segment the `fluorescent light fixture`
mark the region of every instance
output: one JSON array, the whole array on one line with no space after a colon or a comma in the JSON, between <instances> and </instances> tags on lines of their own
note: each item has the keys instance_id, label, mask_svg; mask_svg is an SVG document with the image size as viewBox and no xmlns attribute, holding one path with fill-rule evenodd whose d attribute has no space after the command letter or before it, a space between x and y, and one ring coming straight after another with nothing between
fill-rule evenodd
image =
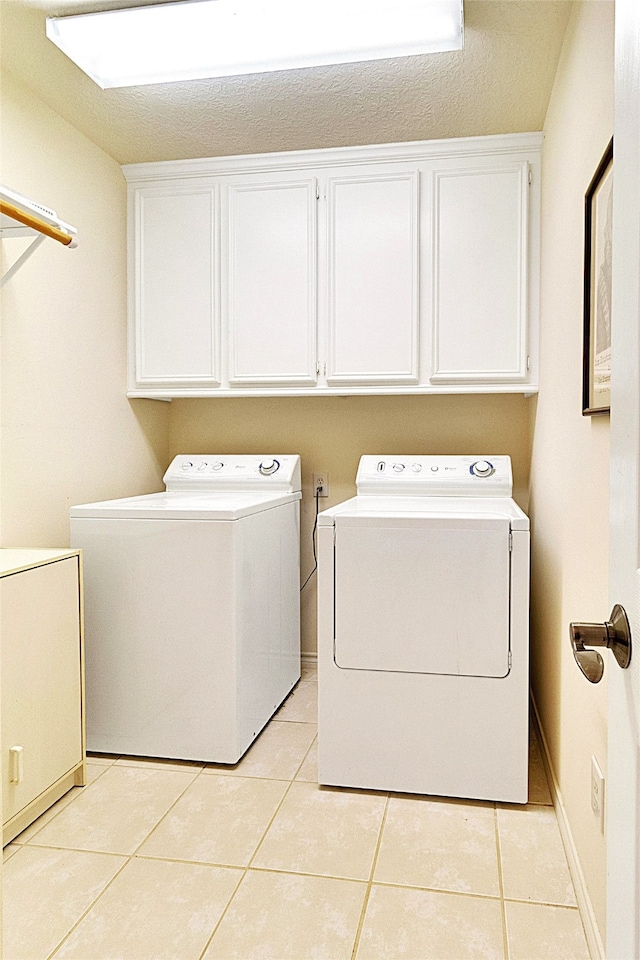
<instances>
[{"instance_id":1,"label":"fluorescent light fixture","mask_svg":"<svg viewBox=\"0 0 640 960\"><path fill-rule=\"evenodd\" d=\"M463 42L463 0L321 0L320 4L306 0L187 0L47 19L46 36L102 88L181 81L417 55L462 49Z\"/></svg>"}]
</instances>

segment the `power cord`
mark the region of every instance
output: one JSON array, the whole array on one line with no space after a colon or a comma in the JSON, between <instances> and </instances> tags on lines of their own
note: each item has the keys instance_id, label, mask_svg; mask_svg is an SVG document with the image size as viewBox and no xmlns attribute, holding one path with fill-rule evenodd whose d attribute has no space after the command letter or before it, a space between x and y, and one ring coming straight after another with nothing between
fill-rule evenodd
<instances>
[{"instance_id":1,"label":"power cord","mask_svg":"<svg viewBox=\"0 0 640 960\"><path fill-rule=\"evenodd\" d=\"M316 535L319 507L319 488L316 488L315 495L315 516L312 534L312 544L314 561L314 565L312 570L300 588L301 594L304 589L317 569L316 540Z\"/></svg>"}]
</instances>

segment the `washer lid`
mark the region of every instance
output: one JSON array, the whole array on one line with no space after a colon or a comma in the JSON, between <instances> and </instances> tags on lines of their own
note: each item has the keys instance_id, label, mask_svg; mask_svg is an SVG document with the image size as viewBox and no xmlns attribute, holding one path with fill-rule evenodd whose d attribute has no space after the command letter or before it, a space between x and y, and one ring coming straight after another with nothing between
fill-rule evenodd
<instances>
[{"instance_id":1,"label":"washer lid","mask_svg":"<svg viewBox=\"0 0 640 960\"><path fill-rule=\"evenodd\" d=\"M529 530L530 524L528 518L512 498L505 497L486 497L388 496L365 495L352 498L319 514L318 519L318 526L333 526L339 516L341 523L364 523L368 520L376 522L383 517L399 517L420 519L432 517L467 518L509 518L511 530Z\"/></svg>"},{"instance_id":2,"label":"washer lid","mask_svg":"<svg viewBox=\"0 0 640 960\"><path fill-rule=\"evenodd\" d=\"M289 502L301 499L301 492L296 492L266 495L262 493L221 491L197 492L171 491L74 506L70 510L70 518L141 519L168 520L235 520L273 508Z\"/></svg>"}]
</instances>

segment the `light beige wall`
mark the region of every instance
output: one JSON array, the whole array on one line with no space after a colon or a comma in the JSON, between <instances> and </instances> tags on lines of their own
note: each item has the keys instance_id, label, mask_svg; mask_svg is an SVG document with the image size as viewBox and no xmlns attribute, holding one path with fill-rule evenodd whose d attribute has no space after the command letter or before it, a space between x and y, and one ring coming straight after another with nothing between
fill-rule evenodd
<instances>
[{"instance_id":1,"label":"light beige wall","mask_svg":"<svg viewBox=\"0 0 640 960\"><path fill-rule=\"evenodd\" d=\"M532 560L532 683L557 780L601 934L605 927L605 842L590 806L590 760L594 754L606 773L606 681L594 686L583 678L572 657L568 629L570 620L601 621L608 615L608 510L609 416L581 417L583 240L584 194L613 131L613 3L590 0L574 5L546 121L543 161L541 381L535 419L531 474Z\"/></svg>"},{"instance_id":2,"label":"light beige wall","mask_svg":"<svg viewBox=\"0 0 640 960\"><path fill-rule=\"evenodd\" d=\"M530 458L529 417L531 401L519 396L364 397L179 400L171 403L170 454L183 453L300 453L303 480L301 565L304 578L313 568L311 538L315 509L312 488L313 473L325 472L329 475L330 498L320 501L321 509L355 495L355 475L361 454L378 454L508 454L512 457L517 500L526 508ZM302 593L303 652L316 652L315 576Z\"/></svg>"},{"instance_id":3,"label":"light beige wall","mask_svg":"<svg viewBox=\"0 0 640 960\"><path fill-rule=\"evenodd\" d=\"M167 460L168 405L145 400L132 403L126 400L126 190L120 168L114 161L5 73L2 77L2 126L0 176L4 184L54 209L61 218L79 228L79 247L72 251L48 239L2 290L2 330L1 525L3 546L64 546L68 544L68 511L71 504L157 489ZM3 267L14 261L26 242L22 240L2 240Z\"/></svg>"}]
</instances>

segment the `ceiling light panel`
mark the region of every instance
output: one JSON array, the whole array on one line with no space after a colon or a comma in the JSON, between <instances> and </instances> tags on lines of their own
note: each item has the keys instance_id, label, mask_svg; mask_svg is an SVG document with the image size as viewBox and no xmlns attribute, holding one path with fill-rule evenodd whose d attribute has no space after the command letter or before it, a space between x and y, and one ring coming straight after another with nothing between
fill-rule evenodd
<instances>
[{"instance_id":1,"label":"ceiling light panel","mask_svg":"<svg viewBox=\"0 0 640 960\"><path fill-rule=\"evenodd\" d=\"M324 0L316 5L308 0L185 0L178 2L47 19L46 36L102 88L117 87L228 76L417 55L462 49L463 42L462 0Z\"/></svg>"}]
</instances>

